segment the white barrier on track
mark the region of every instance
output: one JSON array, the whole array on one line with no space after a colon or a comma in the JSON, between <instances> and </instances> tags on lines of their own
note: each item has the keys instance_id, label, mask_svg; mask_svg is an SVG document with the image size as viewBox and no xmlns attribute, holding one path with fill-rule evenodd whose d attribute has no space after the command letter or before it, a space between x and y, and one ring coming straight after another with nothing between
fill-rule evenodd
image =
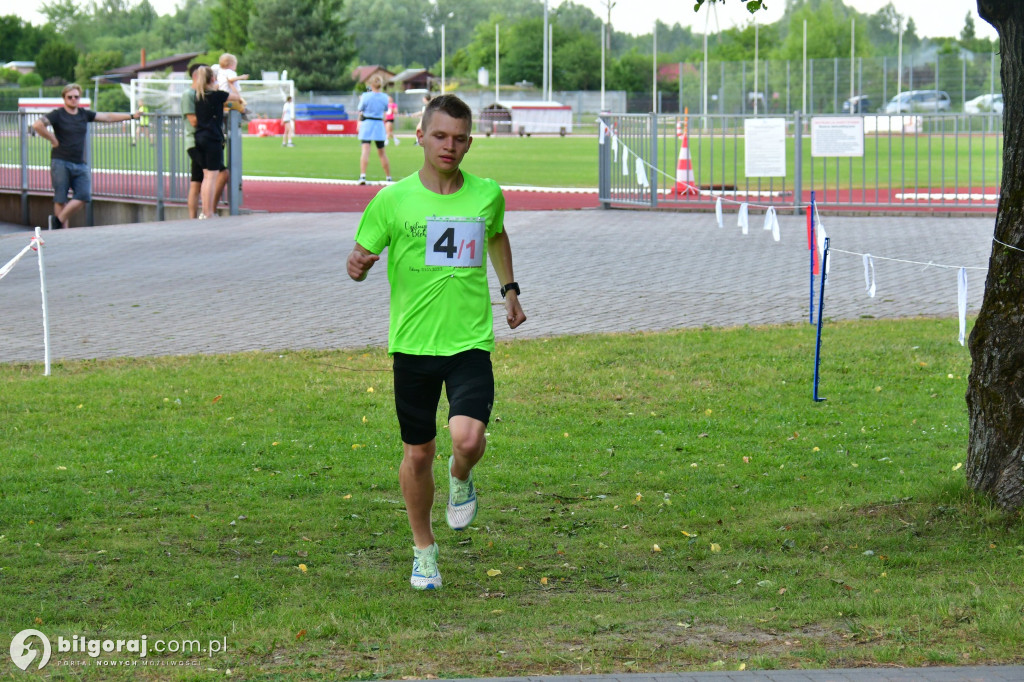
<instances>
[{"instance_id":1,"label":"white barrier on track","mask_svg":"<svg viewBox=\"0 0 1024 682\"><path fill-rule=\"evenodd\" d=\"M44 254L43 250L44 242L41 237L41 228L37 226L35 230L35 235L28 244L14 257L0 268L0 279L1 281L30 250L36 251L38 258L42 304L44 343L44 376L50 376L50 353L49 330Z\"/></svg>"}]
</instances>

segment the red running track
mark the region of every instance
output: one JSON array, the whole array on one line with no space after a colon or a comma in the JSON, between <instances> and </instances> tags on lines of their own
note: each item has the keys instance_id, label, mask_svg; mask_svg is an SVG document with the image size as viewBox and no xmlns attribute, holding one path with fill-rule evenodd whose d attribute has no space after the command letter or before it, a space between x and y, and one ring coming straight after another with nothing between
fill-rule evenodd
<instances>
[{"instance_id":1,"label":"red running track","mask_svg":"<svg viewBox=\"0 0 1024 682\"><path fill-rule=\"evenodd\" d=\"M268 180L260 178L245 178L243 194L243 207L250 210L273 212L361 212L383 185L366 185ZM904 212L910 214L945 213L995 214L996 204L992 199L949 199L957 190L938 188L912 190L894 188L883 190L833 190L817 193L817 199L823 210L862 212ZM504 188L507 210L575 210L599 207L597 191L560 191ZM659 200L659 208L666 210L714 210L715 204L711 198L696 200L673 201L671 195ZM757 196L731 196L727 194L724 201L734 210L741 200L756 206L765 201ZM983 188L972 191L987 193L989 197L998 196L999 188ZM810 191L804 191L802 205L810 204ZM613 201L612 205L629 206Z\"/></svg>"},{"instance_id":2,"label":"red running track","mask_svg":"<svg viewBox=\"0 0 1024 682\"><path fill-rule=\"evenodd\" d=\"M383 185L368 185L286 182L247 178L243 184L243 209L272 212L362 212ZM599 206L597 192L560 192L505 189L506 210L556 210L594 208Z\"/></svg>"}]
</instances>

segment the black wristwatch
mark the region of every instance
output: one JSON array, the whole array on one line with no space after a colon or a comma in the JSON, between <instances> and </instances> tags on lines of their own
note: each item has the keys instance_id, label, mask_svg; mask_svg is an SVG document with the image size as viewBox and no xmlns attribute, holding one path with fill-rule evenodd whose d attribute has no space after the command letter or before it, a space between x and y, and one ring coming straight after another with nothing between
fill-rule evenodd
<instances>
[{"instance_id":1,"label":"black wristwatch","mask_svg":"<svg viewBox=\"0 0 1024 682\"><path fill-rule=\"evenodd\" d=\"M502 299L506 297L507 292L511 291L515 291L517 295L521 294L519 285L515 282L511 282L501 287L500 292Z\"/></svg>"}]
</instances>

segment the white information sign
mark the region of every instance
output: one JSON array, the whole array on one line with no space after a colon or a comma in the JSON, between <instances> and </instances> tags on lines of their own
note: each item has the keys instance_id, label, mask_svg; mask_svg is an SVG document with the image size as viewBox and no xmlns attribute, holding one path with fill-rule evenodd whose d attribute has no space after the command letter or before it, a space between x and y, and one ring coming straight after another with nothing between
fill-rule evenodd
<instances>
[{"instance_id":1,"label":"white information sign","mask_svg":"<svg viewBox=\"0 0 1024 682\"><path fill-rule=\"evenodd\" d=\"M852 117L811 117L811 157L864 157L864 118L857 116Z\"/></svg>"},{"instance_id":2,"label":"white information sign","mask_svg":"<svg viewBox=\"0 0 1024 682\"><path fill-rule=\"evenodd\" d=\"M745 150L744 157L746 177L786 177L786 118L749 118L744 120Z\"/></svg>"},{"instance_id":3,"label":"white information sign","mask_svg":"<svg viewBox=\"0 0 1024 682\"><path fill-rule=\"evenodd\" d=\"M483 265L484 242L486 230L483 218L468 219L464 218L435 218L427 218L426 249L425 264L429 266L478 267Z\"/></svg>"}]
</instances>

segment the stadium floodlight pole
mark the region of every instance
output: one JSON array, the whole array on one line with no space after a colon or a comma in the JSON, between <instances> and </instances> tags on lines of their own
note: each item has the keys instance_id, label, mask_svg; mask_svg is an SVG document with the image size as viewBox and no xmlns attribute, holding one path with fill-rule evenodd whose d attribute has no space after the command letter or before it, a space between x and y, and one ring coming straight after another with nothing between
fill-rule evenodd
<instances>
[{"instance_id":1,"label":"stadium floodlight pole","mask_svg":"<svg viewBox=\"0 0 1024 682\"><path fill-rule=\"evenodd\" d=\"M850 65L850 113L853 113L853 104L852 100L855 95L855 20L851 18L851 42Z\"/></svg>"},{"instance_id":2,"label":"stadium floodlight pole","mask_svg":"<svg viewBox=\"0 0 1024 682\"><path fill-rule=\"evenodd\" d=\"M553 24L549 26L548 39L548 52L549 56L548 63L548 75L547 80L548 86L547 97L547 101L553 101Z\"/></svg>"},{"instance_id":3,"label":"stadium floodlight pole","mask_svg":"<svg viewBox=\"0 0 1024 682\"><path fill-rule=\"evenodd\" d=\"M707 18L703 38L703 59L701 79L702 95L702 125L706 130L707 125L708 103L708 61ZM707 16L710 17L710 9Z\"/></svg>"},{"instance_id":4,"label":"stadium floodlight pole","mask_svg":"<svg viewBox=\"0 0 1024 682\"><path fill-rule=\"evenodd\" d=\"M542 40L543 46L542 69L542 99L546 98L548 87L548 68L550 56L548 49L548 27L549 23L548 8L548 0L545 0L544 4L543 25L543 31Z\"/></svg>"},{"instance_id":5,"label":"stadium floodlight pole","mask_svg":"<svg viewBox=\"0 0 1024 682\"><path fill-rule=\"evenodd\" d=\"M605 83L606 61L606 51L610 56L611 40L611 10L618 3L612 0L603 0L607 13L607 18L602 28L602 71L601 75L602 79L601 94L601 110L606 111L605 100Z\"/></svg>"},{"instance_id":6,"label":"stadium floodlight pole","mask_svg":"<svg viewBox=\"0 0 1024 682\"><path fill-rule=\"evenodd\" d=\"M600 111L602 112L606 111L605 100L605 57L606 59L605 41L606 25L602 23L601 38L601 83L600 106Z\"/></svg>"},{"instance_id":7,"label":"stadium floodlight pole","mask_svg":"<svg viewBox=\"0 0 1024 682\"><path fill-rule=\"evenodd\" d=\"M802 91L801 111L806 114L807 110L807 20L803 20L803 58Z\"/></svg>"},{"instance_id":8,"label":"stadium floodlight pole","mask_svg":"<svg viewBox=\"0 0 1024 682\"><path fill-rule=\"evenodd\" d=\"M495 25L495 102L498 102L499 98L499 62L500 58L499 45L499 25L497 22Z\"/></svg>"},{"instance_id":9,"label":"stadium floodlight pole","mask_svg":"<svg viewBox=\"0 0 1024 682\"><path fill-rule=\"evenodd\" d=\"M441 94L445 93L446 86L445 79L446 66L445 61L445 25L442 23L441 32Z\"/></svg>"},{"instance_id":10,"label":"stadium floodlight pole","mask_svg":"<svg viewBox=\"0 0 1024 682\"><path fill-rule=\"evenodd\" d=\"M898 41L898 50L897 83L897 95L898 97L902 90L902 53L903 31L903 24L902 17L899 18ZM900 106L899 100L897 100L897 106L898 114Z\"/></svg>"},{"instance_id":11,"label":"stadium floodlight pole","mask_svg":"<svg viewBox=\"0 0 1024 682\"><path fill-rule=\"evenodd\" d=\"M754 18L755 34L754 72L754 90L753 113L756 118L758 114L758 104L760 97L758 82L759 39L759 25Z\"/></svg>"},{"instance_id":12,"label":"stadium floodlight pole","mask_svg":"<svg viewBox=\"0 0 1024 682\"><path fill-rule=\"evenodd\" d=\"M658 20L655 18L652 34L652 113L658 114L657 97L657 70L658 66L657 51L657 32Z\"/></svg>"}]
</instances>

